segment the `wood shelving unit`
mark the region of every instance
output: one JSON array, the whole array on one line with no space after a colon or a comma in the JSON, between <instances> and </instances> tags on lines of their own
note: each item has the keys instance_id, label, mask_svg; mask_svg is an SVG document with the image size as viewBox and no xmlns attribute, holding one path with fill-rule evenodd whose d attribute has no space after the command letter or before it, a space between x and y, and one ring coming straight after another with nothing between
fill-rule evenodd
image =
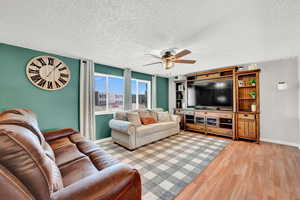
<instances>
[{"instance_id":1,"label":"wood shelving unit","mask_svg":"<svg viewBox=\"0 0 300 200\"><path fill-rule=\"evenodd\" d=\"M183 117L182 124L185 129L200 132L230 137L233 139L246 139L259 142L260 133L259 132L260 107L259 94L259 76L260 70L243 71L239 71L240 67L238 66L232 66L234 67L229 67L194 73L186 75L186 80L183 82L175 82L176 86L176 94L177 92L177 84L184 84L185 86L194 82L205 80L233 80L233 107L231 111L196 110L198 109L189 110L182 106L176 106L175 113ZM252 104L256 103L256 110L251 110ZM184 101L176 97L176 102ZM256 95L253 97L253 92Z\"/></svg>"},{"instance_id":2,"label":"wood shelving unit","mask_svg":"<svg viewBox=\"0 0 300 200\"><path fill-rule=\"evenodd\" d=\"M259 76L260 70L254 70L250 71L242 71L236 73L236 90L237 94L236 95L237 109L236 138L240 138L252 140L259 142L260 135L259 130L259 120L260 116L259 115L260 111L259 90ZM256 96L251 96L254 95Z\"/></svg>"}]
</instances>

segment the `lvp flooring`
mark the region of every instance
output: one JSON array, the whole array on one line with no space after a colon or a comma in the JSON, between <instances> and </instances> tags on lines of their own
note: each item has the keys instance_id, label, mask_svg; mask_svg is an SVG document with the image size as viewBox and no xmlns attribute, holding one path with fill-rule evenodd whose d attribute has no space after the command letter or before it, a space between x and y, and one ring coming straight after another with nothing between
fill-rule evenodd
<instances>
[{"instance_id":1,"label":"lvp flooring","mask_svg":"<svg viewBox=\"0 0 300 200\"><path fill-rule=\"evenodd\" d=\"M248 199L255 200L262 200L266 199L271 200L275 199L282 200L293 200L300 199L300 149L293 147L263 142L259 144L242 141L233 141L206 167L174 200L221 200L244 200Z\"/></svg>"}]
</instances>

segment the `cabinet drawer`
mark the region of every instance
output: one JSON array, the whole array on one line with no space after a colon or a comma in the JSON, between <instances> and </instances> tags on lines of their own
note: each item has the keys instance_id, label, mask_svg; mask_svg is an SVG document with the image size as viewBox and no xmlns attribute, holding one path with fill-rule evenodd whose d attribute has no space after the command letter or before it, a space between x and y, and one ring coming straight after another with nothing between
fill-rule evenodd
<instances>
[{"instance_id":1,"label":"cabinet drawer","mask_svg":"<svg viewBox=\"0 0 300 200\"><path fill-rule=\"evenodd\" d=\"M194 111L184 111L184 114L187 115L194 115Z\"/></svg>"},{"instance_id":2,"label":"cabinet drawer","mask_svg":"<svg viewBox=\"0 0 300 200\"><path fill-rule=\"evenodd\" d=\"M195 111L195 115L202 116L206 115L207 113L208 112L200 111Z\"/></svg>"},{"instance_id":3,"label":"cabinet drawer","mask_svg":"<svg viewBox=\"0 0 300 200\"><path fill-rule=\"evenodd\" d=\"M185 125L187 129L200 130L198 131L205 132L205 126L204 125L200 125L196 124L186 123Z\"/></svg>"},{"instance_id":4,"label":"cabinet drawer","mask_svg":"<svg viewBox=\"0 0 300 200\"><path fill-rule=\"evenodd\" d=\"M221 135L231 136L233 135L233 131L230 129L219 128L215 128L209 127L208 129L207 127L207 132Z\"/></svg>"},{"instance_id":5,"label":"cabinet drawer","mask_svg":"<svg viewBox=\"0 0 300 200\"><path fill-rule=\"evenodd\" d=\"M234 116L230 113L216 113L208 112L206 116L209 117L224 118L231 118Z\"/></svg>"},{"instance_id":6,"label":"cabinet drawer","mask_svg":"<svg viewBox=\"0 0 300 200\"><path fill-rule=\"evenodd\" d=\"M255 114L238 114L238 118L241 119L245 119L254 120L255 118Z\"/></svg>"}]
</instances>

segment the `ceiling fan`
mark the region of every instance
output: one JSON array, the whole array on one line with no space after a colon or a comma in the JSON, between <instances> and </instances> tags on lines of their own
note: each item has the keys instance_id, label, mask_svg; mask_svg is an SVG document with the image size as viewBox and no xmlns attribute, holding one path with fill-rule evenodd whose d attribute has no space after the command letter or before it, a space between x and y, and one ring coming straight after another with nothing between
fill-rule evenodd
<instances>
[{"instance_id":1,"label":"ceiling fan","mask_svg":"<svg viewBox=\"0 0 300 200\"><path fill-rule=\"evenodd\" d=\"M196 63L196 60L183 60L178 58L180 58L191 53L191 51L186 49L181 51L177 53L175 53L174 48L172 49L163 50L161 53L161 56L159 56L152 54L148 54L146 55L150 55L161 60L162 61L146 64L142 66L146 66L158 64L162 64L163 66L166 70L171 69L174 65L175 63L192 64Z\"/></svg>"}]
</instances>

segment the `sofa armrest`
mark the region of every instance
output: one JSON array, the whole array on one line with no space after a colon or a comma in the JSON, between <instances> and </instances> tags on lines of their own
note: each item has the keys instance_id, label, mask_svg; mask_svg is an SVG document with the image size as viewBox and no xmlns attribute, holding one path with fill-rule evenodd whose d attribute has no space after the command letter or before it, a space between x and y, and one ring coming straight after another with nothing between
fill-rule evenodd
<instances>
[{"instance_id":1,"label":"sofa armrest","mask_svg":"<svg viewBox=\"0 0 300 200\"><path fill-rule=\"evenodd\" d=\"M68 136L73 134L78 133L77 131L71 128L64 128L66 129L62 129L51 131L43 132L44 138L45 136L46 141L49 141L57 139Z\"/></svg>"},{"instance_id":2,"label":"sofa armrest","mask_svg":"<svg viewBox=\"0 0 300 200\"><path fill-rule=\"evenodd\" d=\"M111 119L113 120L110 120L109 124L110 128L118 131L121 132L129 134L135 132L136 126L132 123L127 121L121 120Z\"/></svg>"},{"instance_id":3,"label":"sofa armrest","mask_svg":"<svg viewBox=\"0 0 300 200\"><path fill-rule=\"evenodd\" d=\"M182 118L178 115L175 115L171 114L170 117L172 121L176 121L174 122L180 123L181 119Z\"/></svg>"},{"instance_id":4,"label":"sofa armrest","mask_svg":"<svg viewBox=\"0 0 300 200\"><path fill-rule=\"evenodd\" d=\"M56 200L70 200L68 199L77 200L95 200L120 199L124 199L141 200L141 181L140 176L137 170L133 169L126 165L122 164L117 164L110 167L106 168L94 175L89 176L56 192L53 195L51 199Z\"/></svg>"}]
</instances>

